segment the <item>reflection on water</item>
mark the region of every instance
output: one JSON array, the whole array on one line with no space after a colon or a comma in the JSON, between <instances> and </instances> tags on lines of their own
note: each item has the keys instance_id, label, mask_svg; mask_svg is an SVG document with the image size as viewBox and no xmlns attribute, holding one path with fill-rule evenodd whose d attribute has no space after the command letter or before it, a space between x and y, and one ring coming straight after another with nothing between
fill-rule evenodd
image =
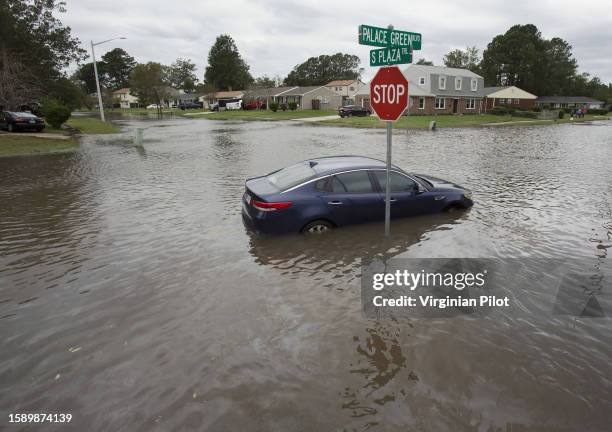
<instances>
[{"instance_id":1,"label":"reflection on water","mask_svg":"<svg viewBox=\"0 0 612 432\"><path fill-rule=\"evenodd\" d=\"M514 294L524 301L518 311L479 318L374 320L362 316L360 301L360 266L370 260L409 257L481 257L582 258L592 262L593 275L606 267L612 238L612 137L610 125L453 129L396 134L393 161L406 169L451 179L473 190L476 204L470 211L392 222L392 238L384 240L382 224L347 227L320 237L257 237L244 229L239 211L244 180L311 157L344 154L385 157L385 132L305 125L289 122L222 122L169 118L162 121L122 119L123 134L85 138L81 150L73 155L0 159L0 409L9 412L71 412L76 419L65 430L153 430L297 430L610 431L612 336L609 319L588 319L550 314L556 293L545 286ZM132 146L131 130L145 125L144 148ZM609 288L601 283L591 290L598 296L610 296Z\"/></svg>"}]
</instances>

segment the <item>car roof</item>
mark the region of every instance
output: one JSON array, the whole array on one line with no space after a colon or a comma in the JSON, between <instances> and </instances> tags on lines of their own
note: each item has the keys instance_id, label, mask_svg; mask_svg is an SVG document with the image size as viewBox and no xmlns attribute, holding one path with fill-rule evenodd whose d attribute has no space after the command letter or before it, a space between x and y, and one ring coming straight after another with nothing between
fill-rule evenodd
<instances>
[{"instance_id":1,"label":"car roof","mask_svg":"<svg viewBox=\"0 0 612 432\"><path fill-rule=\"evenodd\" d=\"M323 175L345 170L350 169L384 168L386 167L386 163L380 160L363 156L342 155L344 156L334 156L315 158L304 161L306 163L315 163L312 167L315 172L319 175ZM397 166L393 165L393 168L399 169Z\"/></svg>"}]
</instances>

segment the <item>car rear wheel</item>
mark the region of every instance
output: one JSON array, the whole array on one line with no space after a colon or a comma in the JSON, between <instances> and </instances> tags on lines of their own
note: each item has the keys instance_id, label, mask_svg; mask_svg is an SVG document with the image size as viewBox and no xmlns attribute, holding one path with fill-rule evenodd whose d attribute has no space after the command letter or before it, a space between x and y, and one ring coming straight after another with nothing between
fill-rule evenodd
<instances>
[{"instance_id":1,"label":"car rear wheel","mask_svg":"<svg viewBox=\"0 0 612 432\"><path fill-rule=\"evenodd\" d=\"M302 233L311 235L314 234L322 234L331 230L333 226L330 222L323 220L316 220L309 223L302 229Z\"/></svg>"}]
</instances>

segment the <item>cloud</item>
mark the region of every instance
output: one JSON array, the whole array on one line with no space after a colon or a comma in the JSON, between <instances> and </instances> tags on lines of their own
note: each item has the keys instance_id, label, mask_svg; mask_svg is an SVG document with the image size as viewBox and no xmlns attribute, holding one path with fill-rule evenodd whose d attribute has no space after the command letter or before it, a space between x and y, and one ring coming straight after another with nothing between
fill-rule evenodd
<instances>
[{"instance_id":1,"label":"cloud","mask_svg":"<svg viewBox=\"0 0 612 432\"><path fill-rule=\"evenodd\" d=\"M359 24L385 25L392 24L397 28L423 33L423 51L415 53L415 58L425 57L441 65L443 55L452 49L475 45L482 51L493 37L504 32L514 24L534 23L546 37L558 36L571 43L581 72L588 72L607 82L612 82L612 66L608 53L612 52L612 8L606 0L592 0L587 2L514 0L510 2L481 0L456 2L431 0L418 2L355 0L350 2L280 0L217 0L213 1L107 0L103 2L91 0L67 0L67 13L61 17L87 49L89 40L101 40L116 36L127 36L127 40L116 41L97 47L97 57L116 47L123 47L140 62L158 61L168 65L178 57L189 57L197 64L199 78L203 76L209 49L219 34L226 33L234 38L253 75L284 76L295 66L311 56L343 52L360 55L367 79L375 73L367 64L369 47L357 45L357 28Z\"/></svg>"}]
</instances>

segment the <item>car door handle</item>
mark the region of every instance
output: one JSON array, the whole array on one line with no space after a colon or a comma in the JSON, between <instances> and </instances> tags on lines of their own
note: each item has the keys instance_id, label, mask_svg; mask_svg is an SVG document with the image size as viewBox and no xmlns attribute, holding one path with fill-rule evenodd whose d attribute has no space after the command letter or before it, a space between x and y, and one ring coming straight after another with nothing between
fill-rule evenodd
<instances>
[{"instance_id":1,"label":"car door handle","mask_svg":"<svg viewBox=\"0 0 612 432\"><path fill-rule=\"evenodd\" d=\"M390 204L391 203L397 202L397 199L395 198L390 198L389 202L390 200ZM385 201L387 200L382 200Z\"/></svg>"},{"instance_id":2,"label":"car door handle","mask_svg":"<svg viewBox=\"0 0 612 432\"><path fill-rule=\"evenodd\" d=\"M344 203L341 201L329 201L328 204L333 205L341 205Z\"/></svg>"}]
</instances>

